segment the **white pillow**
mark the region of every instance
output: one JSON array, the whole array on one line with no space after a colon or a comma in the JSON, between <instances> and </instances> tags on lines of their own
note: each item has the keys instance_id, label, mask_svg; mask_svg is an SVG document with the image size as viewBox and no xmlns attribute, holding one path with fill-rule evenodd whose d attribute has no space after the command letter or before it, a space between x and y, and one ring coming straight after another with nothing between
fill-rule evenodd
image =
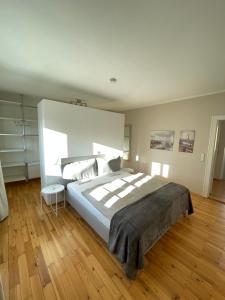
<instances>
[{"instance_id":1,"label":"white pillow","mask_svg":"<svg viewBox=\"0 0 225 300\"><path fill-rule=\"evenodd\" d=\"M98 170L98 176L104 175L110 173L112 173L112 171L109 166L108 163L109 160L105 158L97 158Z\"/></svg>"},{"instance_id":2,"label":"white pillow","mask_svg":"<svg viewBox=\"0 0 225 300\"><path fill-rule=\"evenodd\" d=\"M74 180L79 180L83 178L91 177L95 176L94 163L95 165L95 159L88 159L90 160L80 161L68 164L64 167L62 176L64 180L65 179Z\"/></svg>"}]
</instances>

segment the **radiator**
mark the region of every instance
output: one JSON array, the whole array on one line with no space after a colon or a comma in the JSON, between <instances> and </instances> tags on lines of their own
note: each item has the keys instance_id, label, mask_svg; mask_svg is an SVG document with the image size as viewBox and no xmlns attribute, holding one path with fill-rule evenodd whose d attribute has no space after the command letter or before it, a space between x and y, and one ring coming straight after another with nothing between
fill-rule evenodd
<instances>
[{"instance_id":1,"label":"radiator","mask_svg":"<svg viewBox=\"0 0 225 300\"><path fill-rule=\"evenodd\" d=\"M40 176L40 166L39 162L29 162L27 166L28 166L28 179L37 178L41 177Z\"/></svg>"}]
</instances>

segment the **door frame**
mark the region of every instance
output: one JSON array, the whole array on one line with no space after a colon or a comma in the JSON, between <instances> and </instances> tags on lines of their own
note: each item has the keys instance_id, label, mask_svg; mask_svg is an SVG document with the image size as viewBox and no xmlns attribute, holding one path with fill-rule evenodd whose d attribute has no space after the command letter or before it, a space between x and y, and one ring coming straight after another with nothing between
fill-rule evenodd
<instances>
[{"instance_id":1,"label":"door frame","mask_svg":"<svg viewBox=\"0 0 225 300\"><path fill-rule=\"evenodd\" d=\"M206 158L205 173L203 187L203 191L202 195L207 198L208 198L211 191L213 179L213 175L215 160L216 153L216 149L218 138L218 127L219 121L225 120L225 115L213 115L211 119L211 125L210 129L209 142L207 154Z\"/></svg>"}]
</instances>

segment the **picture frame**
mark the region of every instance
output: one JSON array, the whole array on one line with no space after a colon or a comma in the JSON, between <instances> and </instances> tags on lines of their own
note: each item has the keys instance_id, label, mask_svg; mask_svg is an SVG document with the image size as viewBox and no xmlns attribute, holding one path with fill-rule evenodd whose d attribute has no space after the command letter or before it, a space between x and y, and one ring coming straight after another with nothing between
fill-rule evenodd
<instances>
[{"instance_id":1,"label":"picture frame","mask_svg":"<svg viewBox=\"0 0 225 300\"><path fill-rule=\"evenodd\" d=\"M175 131L173 130L153 130L152 132L151 130L150 141L150 149L164 150L169 151L173 151L174 139L175 135Z\"/></svg>"},{"instance_id":2,"label":"picture frame","mask_svg":"<svg viewBox=\"0 0 225 300\"><path fill-rule=\"evenodd\" d=\"M182 130L180 131L179 146L179 152L192 153L193 153L194 149L195 135L195 130Z\"/></svg>"}]
</instances>

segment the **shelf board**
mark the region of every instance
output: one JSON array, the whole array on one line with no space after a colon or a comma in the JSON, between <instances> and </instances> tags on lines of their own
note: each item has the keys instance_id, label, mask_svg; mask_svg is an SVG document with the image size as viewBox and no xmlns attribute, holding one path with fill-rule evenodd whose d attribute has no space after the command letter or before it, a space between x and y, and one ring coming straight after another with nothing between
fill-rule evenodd
<instances>
[{"instance_id":1,"label":"shelf board","mask_svg":"<svg viewBox=\"0 0 225 300\"><path fill-rule=\"evenodd\" d=\"M38 165L41 163L38 161L31 161L27 162L21 161L23 162L6 162L1 164L2 168L8 168L13 167L26 166L26 164L34 165Z\"/></svg>"},{"instance_id":2,"label":"shelf board","mask_svg":"<svg viewBox=\"0 0 225 300\"><path fill-rule=\"evenodd\" d=\"M27 164L34 165L39 165L40 163L40 161L28 161Z\"/></svg>"},{"instance_id":3,"label":"shelf board","mask_svg":"<svg viewBox=\"0 0 225 300\"><path fill-rule=\"evenodd\" d=\"M33 119L24 119L24 122L37 122L39 120Z\"/></svg>"},{"instance_id":4,"label":"shelf board","mask_svg":"<svg viewBox=\"0 0 225 300\"><path fill-rule=\"evenodd\" d=\"M23 134L9 133L0 133L0 136L11 136L22 137L23 135Z\"/></svg>"},{"instance_id":5,"label":"shelf board","mask_svg":"<svg viewBox=\"0 0 225 300\"><path fill-rule=\"evenodd\" d=\"M5 176L4 179L5 184L6 183L19 181L26 180L26 177L24 176Z\"/></svg>"},{"instance_id":6,"label":"shelf board","mask_svg":"<svg viewBox=\"0 0 225 300\"><path fill-rule=\"evenodd\" d=\"M22 103L20 102L12 101L4 100L0 100L0 103L14 105L22 105Z\"/></svg>"},{"instance_id":7,"label":"shelf board","mask_svg":"<svg viewBox=\"0 0 225 300\"><path fill-rule=\"evenodd\" d=\"M7 120L11 121L9 120L16 121L23 121L23 119L21 118L5 117L0 117L1 120Z\"/></svg>"},{"instance_id":8,"label":"shelf board","mask_svg":"<svg viewBox=\"0 0 225 300\"><path fill-rule=\"evenodd\" d=\"M23 137L24 136L25 137L38 136L38 134L23 134L9 133L0 133L0 136L8 136Z\"/></svg>"},{"instance_id":9,"label":"shelf board","mask_svg":"<svg viewBox=\"0 0 225 300\"><path fill-rule=\"evenodd\" d=\"M6 168L15 167L24 166L27 164L24 162L5 162L7 163L2 163L2 168Z\"/></svg>"},{"instance_id":10,"label":"shelf board","mask_svg":"<svg viewBox=\"0 0 225 300\"><path fill-rule=\"evenodd\" d=\"M26 121L28 123L35 123L39 121L35 119L24 119L20 118L8 117L0 117L0 120L11 121L20 121L24 123L20 125L22 126L26 126L26 123L25 125Z\"/></svg>"},{"instance_id":11,"label":"shelf board","mask_svg":"<svg viewBox=\"0 0 225 300\"><path fill-rule=\"evenodd\" d=\"M0 100L0 103L4 104L15 105L21 106L25 108L30 108L37 109L37 106L27 105L25 103L25 105L21 102L14 101L4 100Z\"/></svg>"},{"instance_id":12,"label":"shelf board","mask_svg":"<svg viewBox=\"0 0 225 300\"><path fill-rule=\"evenodd\" d=\"M26 150L24 149L0 149L0 153L5 153L18 152L22 152Z\"/></svg>"}]
</instances>

